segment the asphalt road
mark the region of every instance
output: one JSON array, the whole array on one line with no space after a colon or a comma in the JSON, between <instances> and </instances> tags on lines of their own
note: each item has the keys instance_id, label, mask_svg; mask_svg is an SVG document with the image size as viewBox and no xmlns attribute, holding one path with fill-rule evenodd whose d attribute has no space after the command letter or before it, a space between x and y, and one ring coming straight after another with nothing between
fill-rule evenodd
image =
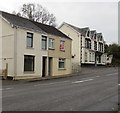
<instances>
[{"instance_id":1,"label":"asphalt road","mask_svg":"<svg viewBox=\"0 0 120 113\"><path fill-rule=\"evenodd\" d=\"M4 85L3 84L2 92L2 110L5 111L114 111L112 110L117 111L118 109L118 86L119 88L118 79L118 68L83 68L82 72L77 76L69 77L50 80L41 81L33 82L29 82L25 84Z\"/></svg>"}]
</instances>

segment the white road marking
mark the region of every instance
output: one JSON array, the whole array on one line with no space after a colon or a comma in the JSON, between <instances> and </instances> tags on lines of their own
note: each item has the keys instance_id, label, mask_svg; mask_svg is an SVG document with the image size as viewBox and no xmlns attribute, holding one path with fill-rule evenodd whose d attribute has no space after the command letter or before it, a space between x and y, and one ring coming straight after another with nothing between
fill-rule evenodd
<instances>
[{"instance_id":1,"label":"white road marking","mask_svg":"<svg viewBox=\"0 0 120 113\"><path fill-rule=\"evenodd\" d=\"M4 89L0 89L1 90L9 90L14 88L2 88Z\"/></svg>"},{"instance_id":2,"label":"white road marking","mask_svg":"<svg viewBox=\"0 0 120 113\"><path fill-rule=\"evenodd\" d=\"M5 90L9 90L14 88L5 88Z\"/></svg>"},{"instance_id":3,"label":"white road marking","mask_svg":"<svg viewBox=\"0 0 120 113\"><path fill-rule=\"evenodd\" d=\"M106 76L117 75L119 73L113 73L105 75Z\"/></svg>"},{"instance_id":4,"label":"white road marking","mask_svg":"<svg viewBox=\"0 0 120 113\"><path fill-rule=\"evenodd\" d=\"M90 81L95 80L93 79L86 79L88 80L76 81L71 83L80 83Z\"/></svg>"},{"instance_id":5,"label":"white road marking","mask_svg":"<svg viewBox=\"0 0 120 113\"><path fill-rule=\"evenodd\" d=\"M101 76L96 76L94 77L90 77L93 78L97 78Z\"/></svg>"},{"instance_id":6,"label":"white road marking","mask_svg":"<svg viewBox=\"0 0 120 113\"><path fill-rule=\"evenodd\" d=\"M96 78L101 76L94 76L96 77L92 77L92 78Z\"/></svg>"},{"instance_id":7,"label":"white road marking","mask_svg":"<svg viewBox=\"0 0 120 113\"><path fill-rule=\"evenodd\" d=\"M118 84L119 85L120 87L120 84Z\"/></svg>"},{"instance_id":8,"label":"white road marking","mask_svg":"<svg viewBox=\"0 0 120 113\"><path fill-rule=\"evenodd\" d=\"M35 86L48 85L59 84L67 82L70 82L68 81L63 81L61 82L56 82L45 84L38 84L33 86Z\"/></svg>"}]
</instances>

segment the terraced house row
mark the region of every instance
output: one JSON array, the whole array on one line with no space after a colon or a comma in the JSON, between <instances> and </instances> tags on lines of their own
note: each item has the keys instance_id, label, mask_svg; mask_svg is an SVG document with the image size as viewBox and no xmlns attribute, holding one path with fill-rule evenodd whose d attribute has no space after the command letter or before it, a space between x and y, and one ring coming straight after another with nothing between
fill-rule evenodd
<instances>
[{"instance_id":1,"label":"terraced house row","mask_svg":"<svg viewBox=\"0 0 120 113\"><path fill-rule=\"evenodd\" d=\"M72 40L54 27L35 22L29 20L21 17L3 12L2 13L0 17L1 18L2 34L1 38L2 40L2 58L1 62L2 66L1 65L2 69L6 69L6 64L8 64L8 76L12 76L16 79L20 77L27 76L42 77L49 76L53 76L69 74L71 73L71 44Z\"/></svg>"},{"instance_id":2,"label":"terraced house row","mask_svg":"<svg viewBox=\"0 0 120 113\"><path fill-rule=\"evenodd\" d=\"M104 48L105 42L103 38L102 33L97 33L96 30L92 31L88 28L90 27L82 28L80 28L69 24L67 23L63 23L59 28L60 32L61 31L72 39L72 54L75 60L74 61L74 65L106 65L107 55L108 54L104 53Z\"/></svg>"},{"instance_id":3,"label":"terraced house row","mask_svg":"<svg viewBox=\"0 0 120 113\"><path fill-rule=\"evenodd\" d=\"M91 32L89 28L79 28L66 23L63 23L59 28L59 30L51 26L32 21L15 15L4 12L1 12L0 17L0 23L1 29L0 36L1 48L2 48L0 52L1 56L0 62L0 66L2 70L6 69L6 64L7 66L8 72L7 70L8 76L12 76L15 79L22 77L29 76L34 77L38 77L55 76L68 74L76 72L79 72L81 69L81 65L89 64L96 65L105 65L107 56L104 52L104 46L105 42L103 38L102 33L97 33L96 31L92 31Z\"/></svg>"}]
</instances>

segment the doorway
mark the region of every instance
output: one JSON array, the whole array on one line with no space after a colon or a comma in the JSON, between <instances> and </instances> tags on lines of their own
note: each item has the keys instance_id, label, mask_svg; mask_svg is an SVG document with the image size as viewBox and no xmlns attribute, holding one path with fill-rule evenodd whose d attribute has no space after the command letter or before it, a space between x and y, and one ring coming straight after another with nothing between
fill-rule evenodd
<instances>
[{"instance_id":1,"label":"doorway","mask_svg":"<svg viewBox=\"0 0 120 113\"><path fill-rule=\"evenodd\" d=\"M50 57L49 58L49 68L48 72L49 76L52 76L52 59L54 58Z\"/></svg>"},{"instance_id":2,"label":"doorway","mask_svg":"<svg viewBox=\"0 0 120 113\"><path fill-rule=\"evenodd\" d=\"M45 77L46 73L46 71L47 65L46 67L47 61L47 57L43 56L42 59L42 77Z\"/></svg>"}]
</instances>

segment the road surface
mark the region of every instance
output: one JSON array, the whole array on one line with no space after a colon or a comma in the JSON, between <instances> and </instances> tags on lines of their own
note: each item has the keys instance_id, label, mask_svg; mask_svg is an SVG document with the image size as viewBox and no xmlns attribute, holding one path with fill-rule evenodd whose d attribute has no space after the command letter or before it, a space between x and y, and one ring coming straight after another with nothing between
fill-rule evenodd
<instances>
[{"instance_id":1,"label":"road surface","mask_svg":"<svg viewBox=\"0 0 120 113\"><path fill-rule=\"evenodd\" d=\"M29 82L24 84L4 85L3 84L2 92L2 110L5 111L117 111L118 109L118 88L120 84L118 84L118 68L83 68L82 72L76 76L71 77L63 78L48 80L33 82Z\"/></svg>"}]
</instances>

